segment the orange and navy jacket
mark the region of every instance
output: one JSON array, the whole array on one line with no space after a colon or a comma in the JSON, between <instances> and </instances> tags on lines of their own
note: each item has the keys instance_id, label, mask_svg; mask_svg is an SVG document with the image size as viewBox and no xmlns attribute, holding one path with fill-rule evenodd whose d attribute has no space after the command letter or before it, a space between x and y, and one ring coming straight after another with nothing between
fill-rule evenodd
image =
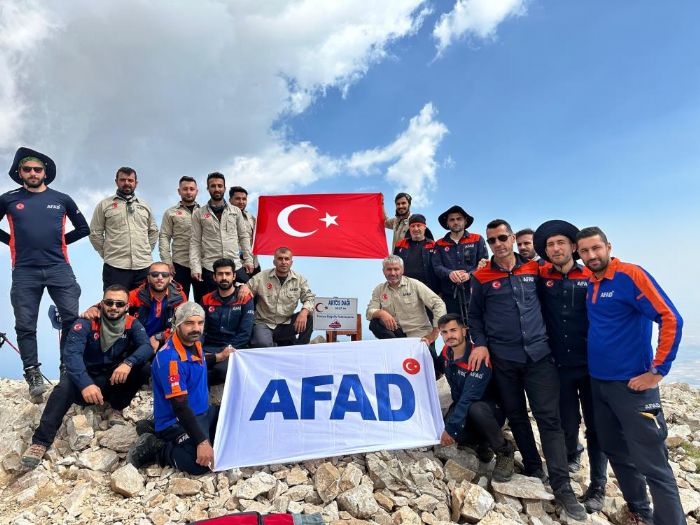
<instances>
[{"instance_id":1,"label":"orange and navy jacket","mask_svg":"<svg viewBox=\"0 0 700 525\"><path fill-rule=\"evenodd\" d=\"M471 233L465 231L463 236L458 243L453 242L448 232L443 238L436 241L433 249L432 262L433 270L440 284L440 291L446 295L453 295L455 284L448 278L451 272L457 270L464 270L471 273L476 269L480 260L489 257L484 240L479 234Z\"/></svg>"},{"instance_id":2,"label":"orange and navy jacket","mask_svg":"<svg viewBox=\"0 0 700 525\"><path fill-rule=\"evenodd\" d=\"M0 241L9 245L13 268L25 266L44 267L69 262L67 250L67 245L89 235L89 227L84 217L71 197L50 188L38 193L30 192L23 187L0 195L0 220L6 215L10 230L10 234L0 229ZM73 223L74 230L66 233L65 228L66 217Z\"/></svg>"},{"instance_id":3,"label":"orange and navy jacket","mask_svg":"<svg viewBox=\"0 0 700 525\"><path fill-rule=\"evenodd\" d=\"M222 351L228 344L237 349L248 347L254 323L254 303L252 296L240 300L238 290L229 297L222 298L217 289L202 298L202 305L205 311L205 326L203 342L204 351L208 353L217 353Z\"/></svg>"},{"instance_id":4,"label":"orange and navy jacket","mask_svg":"<svg viewBox=\"0 0 700 525\"><path fill-rule=\"evenodd\" d=\"M177 423L177 419L170 400L175 397L187 395L187 403L196 417L208 411L208 398L207 365L199 341L192 347L185 347L175 333L156 354L151 366L154 407L155 430L159 432Z\"/></svg>"},{"instance_id":5,"label":"orange and navy jacket","mask_svg":"<svg viewBox=\"0 0 700 525\"><path fill-rule=\"evenodd\" d=\"M398 241L394 249L393 254L401 257L404 263L404 276L417 279L427 286L435 293L440 293L440 284L434 272L432 265L432 257L435 244L431 239L426 238L425 241L413 241L408 237ZM412 250L420 250L422 265L422 275L411 271L407 266L409 254Z\"/></svg>"},{"instance_id":6,"label":"orange and navy jacket","mask_svg":"<svg viewBox=\"0 0 700 525\"><path fill-rule=\"evenodd\" d=\"M456 439L465 426L471 404L484 398L491 378L492 372L484 362L478 370L470 371L467 364L469 352L455 360L451 348L445 345L439 358L444 365L445 376L450 387L452 402L445 421L445 431Z\"/></svg>"},{"instance_id":7,"label":"orange and navy jacket","mask_svg":"<svg viewBox=\"0 0 700 525\"><path fill-rule=\"evenodd\" d=\"M486 346L493 356L500 359L522 363L526 363L528 357L533 361L538 361L551 353L537 292L537 282L539 278L539 264L535 261L529 261L515 253L516 263L512 270L508 271L498 266L493 259L485 266L472 274L471 282L471 298L468 311L469 332L474 346Z\"/></svg>"},{"instance_id":8,"label":"orange and navy jacket","mask_svg":"<svg viewBox=\"0 0 700 525\"><path fill-rule=\"evenodd\" d=\"M561 273L550 262L546 262L539 267L538 290L544 319L546 324L549 343L557 366L587 366L588 318L586 308L586 298L589 280L591 273L587 268L575 263L571 270L566 274Z\"/></svg>"},{"instance_id":9,"label":"orange and navy jacket","mask_svg":"<svg viewBox=\"0 0 700 525\"><path fill-rule=\"evenodd\" d=\"M663 375L668 374L676 355L681 338L683 321L675 306L649 273L641 267L612 258L604 274L599 278L592 276L588 287L587 304L589 324L588 341L588 354L589 370L592 377L603 380L628 380L648 371L653 366ZM652 322L659 323L659 336L655 356L651 344Z\"/></svg>"},{"instance_id":10,"label":"orange and navy jacket","mask_svg":"<svg viewBox=\"0 0 700 525\"><path fill-rule=\"evenodd\" d=\"M74 323L66 338L64 353L64 361L68 375L72 382L81 390L94 383L91 376L110 374L120 363L125 362L133 366L139 366L148 362L153 353L148 337L141 323L132 316L127 314L124 333L107 351L102 351L100 341L100 319L91 320L79 319Z\"/></svg>"},{"instance_id":11,"label":"orange and navy jacket","mask_svg":"<svg viewBox=\"0 0 700 525\"><path fill-rule=\"evenodd\" d=\"M129 313L141 321L144 326L149 337L150 337L162 332L164 341L169 337L175 309L188 300L178 283L172 282L169 284L164 297L161 301L154 301L147 283L146 282L129 293Z\"/></svg>"}]
</instances>

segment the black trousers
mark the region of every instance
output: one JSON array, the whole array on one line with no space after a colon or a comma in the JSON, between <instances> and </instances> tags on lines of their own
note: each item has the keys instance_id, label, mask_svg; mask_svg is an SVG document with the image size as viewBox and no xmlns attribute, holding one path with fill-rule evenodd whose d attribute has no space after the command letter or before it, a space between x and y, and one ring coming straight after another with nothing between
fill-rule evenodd
<instances>
[{"instance_id":1,"label":"black trousers","mask_svg":"<svg viewBox=\"0 0 700 525\"><path fill-rule=\"evenodd\" d=\"M190 268L176 263L172 263L175 269L175 275L174 277L175 281L181 285L186 296L189 298L190 290L193 289L193 299L195 302L200 303L202 298L206 293L204 285L202 281L197 281L192 279Z\"/></svg>"},{"instance_id":2,"label":"black trousers","mask_svg":"<svg viewBox=\"0 0 700 525\"><path fill-rule=\"evenodd\" d=\"M369 324L369 329L377 339L407 338L407 337L400 327L393 331L389 330L379 318L373 318ZM437 355L434 342L429 345L429 348L433 362L436 378L441 377L444 373L444 361Z\"/></svg>"},{"instance_id":3,"label":"black trousers","mask_svg":"<svg viewBox=\"0 0 700 525\"><path fill-rule=\"evenodd\" d=\"M32 443L37 443L47 447L51 446L66 414L73 404L84 406L89 405L84 400L80 389L72 382L67 374L63 374L59 382L50 394L41 417L40 423L33 436ZM101 389L104 400L110 403L111 407L116 410L121 410L127 407L142 385L150 379L150 363L140 366L133 367L127 378L126 383L110 385L109 381L112 371L97 375L91 375L95 385Z\"/></svg>"},{"instance_id":4,"label":"black trousers","mask_svg":"<svg viewBox=\"0 0 700 525\"><path fill-rule=\"evenodd\" d=\"M116 268L104 263L102 275L103 281L103 290L113 284L119 284L125 286L128 290L132 290L136 288L146 279L148 272L148 267L142 269L134 270Z\"/></svg>"},{"instance_id":5,"label":"black trousers","mask_svg":"<svg viewBox=\"0 0 700 525\"><path fill-rule=\"evenodd\" d=\"M159 454L158 461L161 466L171 466L180 471L194 475L200 475L210 472L210 468L196 464L197 452L197 446L178 422L156 434L159 439L165 441L165 445ZM213 446L215 434L219 411L219 406L209 406L208 410L197 417L197 421Z\"/></svg>"},{"instance_id":6,"label":"black trousers","mask_svg":"<svg viewBox=\"0 0 700 525\"><path fill-rule=\"evenodd\" d=\"M640 392L629 389L626 381L604 381L591 379L595 418L601 447L609 459L624 498L631 510L648 514L650 506L646 491L647 483L654 503L653 524L658 525L677 525L686 523L674 474L668 462L668 450L665 443L667 428L663 413L658 387Z\"/></svg>"},{"instance_id":7,"label":"black trousers","mask_svg":"<svg viewBox=\"0 0 700 525\"><path fill-rule=\"evenodd\" d=\"M590 474L591 486L604 488L607 481L607 458L601 450L596 430L590 377L587 366L574 366L576 367L561 366L557 367L560 383L560 411L562 427L564 432L568 459L572 460L579 452L580 448L578 437L581 420L580 404L586 428L585 432L590 468Z\"/></svg>"},{"instance_id":8,"label":"black trousers","mask_svg":"<svg viewBox=\"0 0 700 525\"><path fill-rule=\"evenodd\" d=\"M497 452L505 448L507 444L503 434L502 428L505 422L505 417L499 407L494 402L481 400L474 402L470 406L465 424L462 431L458 436L456 440L459 445L476 446L482 443L486 443L492 450ZM445 417L446 420L449 416L452 406Z\"/></svg>"},{"instance_id":9,"label":"black trousers","mask_svg":"<svg viewBox=\"0 0 700 525\"><path fill-rule=\"evenodd\" d=\"M551 486L554 491L569 487L569 475L564 433L561 427L559 408L559 380L556 368L549 356L535 362L519 363L501 359L492 354L493 375L503 408L518 447L522 455L526 473L531 474L542 465L536 446L528 415L525 395L526 393L539 430Z\"/></svg>"}]
</instances>

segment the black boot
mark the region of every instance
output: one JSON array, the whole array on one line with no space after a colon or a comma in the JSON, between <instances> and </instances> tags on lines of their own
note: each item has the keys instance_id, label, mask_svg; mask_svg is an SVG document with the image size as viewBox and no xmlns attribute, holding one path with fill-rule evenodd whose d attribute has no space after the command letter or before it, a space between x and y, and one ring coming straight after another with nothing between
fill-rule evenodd
<instances>
[{"instance_id":1,"label":"black boot","mask_svg":"<svg viewBox=\"0 0 700 525\"><path fill-rule=\"evenodd\" d=\"M155 434L155 428L154 419L153 415L152 415L144 419L137 421L135 426L137 434L140 436L147 433Z\"/></svg>"},{"instance_id":2,"label":"black boot","mask_svg":"<svg viewBox=\"0 0 700 525\"><path fill-rule=\"evenodd\" d=\"M560 505L569 517L577 521L585 521L587 517L587 514L584 506L579 503L572 489L568 485L555 492L555 502Z\"/></svg>"},{"instance_id":3,"label":"black boot","mask_svg":"<svg viewBox=\"0 0 700 525\"><path fill-rule=\"evenodd\" d=\"M506 441L506 445L500 449L496 451L496 463L493 471L492 478L494 481L501 482L505 482L510 480L514 471L514 447L510 442Z\"/></svg>"},{"instance_id":4,"label":"black boot","mask_svg":"<svg viewBox=\"0 0 700 525\"><path fill-rule=\"evenodd\" d=\"M40 403L42 400L42 394L48 390L48 386L45 382L38 365L33 367L29 367L24 370L24 377L29 386L29 395L33 403Z\"/></svg>"},{"instance_id":5,"label":"black boot","mask_svg":"<svg viewBox=\"0 0 700 525\"><path fill-rule=\"evenodd\" d=\"M569 472L573 473L578 472L581 468L581 460L582 454L584 450L583 446L579 443L576 452L568 458L568 468Z\"/></svg>"},{"instance_id":6,"label":"black boot","mask_svg":"<svg viewBox=\"0 0 700 525\"><path fill-rule=\"evenodd\" d=\"M605 496L605 492L603 487L589 486L587 490L582 497L581 500L587 512L592 513L597 512L602 510Z\"/></svg>"},{"instance_id":7,"label":"black boot","mask_svg":"<svg viewBox=\"0 0 700 525\"><path fill-rule=\"evenodd\" d=\"M156 462L159 453L165 445L163 441L157 438L154 434L145 433L140 435L136 442L129 451L127 457L127 462L138 468L152 464Z\"/></svg>"}]
</instances>

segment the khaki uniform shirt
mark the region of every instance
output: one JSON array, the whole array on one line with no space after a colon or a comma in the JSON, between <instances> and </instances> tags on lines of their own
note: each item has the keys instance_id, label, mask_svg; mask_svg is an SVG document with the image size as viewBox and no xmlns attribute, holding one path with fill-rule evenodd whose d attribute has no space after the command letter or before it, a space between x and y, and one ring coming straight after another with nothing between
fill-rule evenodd
<instances>
[{"instance_id":1,"label":"khaki uniform shirt","mask_svg":"<svg viewBox=\"0 0 700 525\"><path fill-rule=\"evenodd\" d=\"M249 226L249 233L251 241L250 240L251 248L252 253L252 248L254 244L254 236L256 224L256 217L250 213L246 211L242 211L243 216L246 220L246 222ZM260 266L257 256L253 254L253 264L255 268Z\"/></svg>"},{"instance_id":2,"label":"khaki uniform shirt","mask_svg":"<svg viewBox=\"0 0 700 525\"><path fill-rule=\"evenodd\" d=\"M164 213L161 225L159 237L159 246L160 260L168 264L174 263L188 268L190 264L190 259L189 255L190 251L191 225L193 212L186 206L179 202L178 204L167 209ZM195 203L195 209L199 208L199 204Z\"/></svg>"},{"instance_id":3,"label":"khaki uniform shirt","mask_svg":"<svg viewBox=\"0 0 700 525\"><path fill-rule=\"evenodd\" d=\"M430 334L441 316L446 315L446 306L440 297L419 281L403 276L397 288L391 287L387 281L375 287L366 311L366 316L368 320L372 319L375 312L379 310L385 310L394 317L402 330L409 337L422 337ZM431 325L424 307L429 308L433 314L433 325Z\"/></svg>"},{"instance_id":4,"label":"khaki uniform shirt","mask_svg":"<svg viewBox=\"0 0 700 525\"><path fill-rule=\"evenodd\" d=\"M225 207L219 220L208 204L196 209L192 215L192 228L190 244L190 268L192 273L202 273L202 267L213 272L213 263L220 258L229 258L233 260L238 270L242 265L240 253L243 253L243 262L252 263L250 237L245 220L240 210L226 202Z\"/></svg>"},{"instance_id":5,"label":"khaki uniform shirt","mask_svg":"<svg viewBox=\"0 0 700 525\"><path fill-rule=\"evenodd\" d=\"M302 308L308 310L309 314L313 313L315 302L315 295L311 290L306 279L302 275L291 270L285 281L282 285L274 269L265 270L252 277L247 284L254 295L255 301L255 323L264 324L272 329L281 324L289 324L299 302L303 303Z\"/></svg>"},{"instance_id":6,"label":"khaki uniform shirt","mask_svg":"<svg viewBox=\"0 0 700 525\"><path fill-rule=\"evenodd\" d=\"M153 262L152 251L158 239L158 227L153 213L148 203L144 199L134 198L129 205L122 197L115 195L100 201L94 211L90 225L90 242L106 264L116 268L134 270L146 268Z\"/></svg>"},{"instance_id":7,"label":"khaki uniform shirt","mask_svg":"<svg viewBox=\"0 0 700 525\"><path fill-rule=\"evenodd\" d=\"M393 230L393 238L390 253L392 253L398 241L404 238L406 233L409 229L408 221L410 217L411 216L401 219L394 217L385 219L385 228Z\"/></svg>"}]
</instances>

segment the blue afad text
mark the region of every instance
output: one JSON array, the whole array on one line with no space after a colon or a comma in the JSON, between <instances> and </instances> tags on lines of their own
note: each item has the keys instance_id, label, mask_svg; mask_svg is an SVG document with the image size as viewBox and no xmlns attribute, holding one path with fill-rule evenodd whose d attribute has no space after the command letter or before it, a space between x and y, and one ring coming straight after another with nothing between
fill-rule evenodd
<instances>
[{"instance_id":1,"label":"blue afad text","mask_svg":"<svg viewBox=\"0 0 700 525\"><path fill-rule=\"evenodd\" d=\"M298 411L286 380L282 379L272 379L262 394L251 416L250 421L264 420L269 413L281 413L284 420L313 420L316 416L316 407L318 402L333 402L329 420L343 420L348 413L358 413L365 421L405 421L411 418L415 411L415 394L412 386L406 377L398 374L375 374L374 379L377 405L375 410L358 375L354 374L343 375L334 401L330 390L317 390L317 387L334 384L334 375L325 375L302 378L301 390L300 411ZM401 402L399 408L391 408L390 387L397 387Z\"/></svg>"}]
</instances>

